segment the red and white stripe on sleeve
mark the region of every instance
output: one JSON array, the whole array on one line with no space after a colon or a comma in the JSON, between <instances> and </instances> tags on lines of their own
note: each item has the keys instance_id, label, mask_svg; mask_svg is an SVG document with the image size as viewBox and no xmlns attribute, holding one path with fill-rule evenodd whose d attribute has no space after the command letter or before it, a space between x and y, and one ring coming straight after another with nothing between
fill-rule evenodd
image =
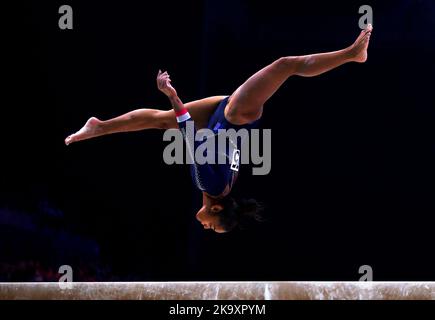
<instances>
[{"instance_id":1,"label":"red and white stripe on sleeve","mask_svg":"<svg viewBox=\"0 0 435 320\"><path fill-rule=\"evenodd\" d=\"M189 113L186 108L185 108L180 111L175 111L176 117L178 123L186 121L190 119L191 117Z\"/></svg>"}]
</instances>

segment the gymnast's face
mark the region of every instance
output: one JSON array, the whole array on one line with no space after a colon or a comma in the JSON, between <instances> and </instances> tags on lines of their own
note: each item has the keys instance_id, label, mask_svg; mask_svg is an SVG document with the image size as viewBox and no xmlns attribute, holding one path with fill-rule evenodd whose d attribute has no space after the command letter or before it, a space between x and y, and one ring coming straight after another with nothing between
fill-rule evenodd
<instances>
[{"instance_id":1,"label":"gymnast's face","mask_svg":"<svg viewBox=\"0 0 435 320\"><path fill-rule=\"evenodd\" d=\"M210 229L218 233L222 233L226 232L222 227L220 224L220 220L219 213L223 208L220 204L214 204L209 206L205 205L198 211L196 215L196 219L203 225L204 229Z\"/></svg>"}]
</instances>

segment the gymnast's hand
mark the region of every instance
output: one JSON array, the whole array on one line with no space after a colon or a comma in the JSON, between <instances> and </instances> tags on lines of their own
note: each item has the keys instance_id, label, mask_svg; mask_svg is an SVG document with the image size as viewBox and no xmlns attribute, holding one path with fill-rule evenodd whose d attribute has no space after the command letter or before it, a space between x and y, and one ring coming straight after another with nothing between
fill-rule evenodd
<instances>
[{"instance_id":1,"label":"gymnast's hand","mask_svg":"<svg viewBox=\"0 0 435 320\"><path fill-rule=\"evenodd\" d=\"M166 70L163 74L161 70L159 70L157 77L157 83L158 89L162 92L168 97L173 97L177 96L177 93L175 89L171 84L171 80L169 75Z\"/></svg>"}]
</instances>

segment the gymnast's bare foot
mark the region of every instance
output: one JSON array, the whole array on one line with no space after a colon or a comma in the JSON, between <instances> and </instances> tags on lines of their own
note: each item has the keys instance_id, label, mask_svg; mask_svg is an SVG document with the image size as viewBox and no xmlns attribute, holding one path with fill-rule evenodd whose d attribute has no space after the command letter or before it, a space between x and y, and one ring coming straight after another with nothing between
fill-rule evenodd
<instances>
[{"instance_id":1,"label":"gymnast's bare foot","mask_svg":"<svg viewBox=\"0 0 435 320\"><path fill-rule=\"evenodd\" d=\"M65 144L68 145L74 142L76 142L96 137L101 135L102 133L101 125L102 121L94 117L91 117L86 123L79 131L69 136L65 139Z\"/></svg>"},{"instance_id":2,"label":"gymnast's bare foot","mask_svg":"<svg viewBox=\"0 0 435 320\"><path fill-rule=\"evenodd\" d=\"M360 35L358 37L354 43L349 48L350 53L353 61L361 63L365 62L367 59L367 50L369 43L370 38L373 28L371 24L368 24L367 28L361 31Z\"/></svg>"}]
</instances>

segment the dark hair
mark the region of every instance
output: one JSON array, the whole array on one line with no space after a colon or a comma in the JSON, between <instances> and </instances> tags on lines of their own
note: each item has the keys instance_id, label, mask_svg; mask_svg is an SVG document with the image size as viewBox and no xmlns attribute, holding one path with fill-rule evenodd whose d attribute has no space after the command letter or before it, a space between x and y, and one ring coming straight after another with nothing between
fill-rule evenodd
<instances>
[{"instance_id":1,"label":"dark hair","mask_svg":"<svg viewBox=\"0 0 435 320\"><path fill-rule=\"evenodd\" d=\"M265 220L262 214L264 209L263 205L258 202L254 199L240 199L238 200L230 196L227 196L220 201L224 209L217 213L220 218L220 224L226 231L230 231L237 227L244 229L250 226L254 221L261 222Z\"/></svg>"}]
</instances>

